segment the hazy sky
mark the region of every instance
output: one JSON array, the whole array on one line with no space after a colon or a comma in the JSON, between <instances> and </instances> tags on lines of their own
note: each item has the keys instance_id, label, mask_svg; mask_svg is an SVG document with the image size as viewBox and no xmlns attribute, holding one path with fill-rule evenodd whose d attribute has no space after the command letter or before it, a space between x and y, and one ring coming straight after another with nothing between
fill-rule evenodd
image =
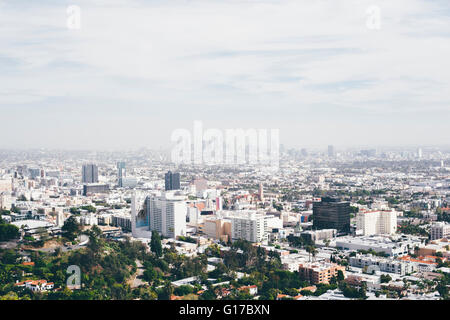
<instances>
[{"instance_id":1,"label":"hazy sky","mask_svg":"<svg viewBox=\"0 0 450 320\"><path fill-rule=\"evenodd\" d=\"M329 145L402 145L449 144L450 94L450 1L446 0L314 0L273 1L205 0L166 1L158 0L0 0L0 148L18 147L83 148L117 149L168 145L172 131L178 128L192 129L194 120L202 120L205 128L235 128L280 129L280 140L287 146ZM67 7L77 5L81 10L81 29L69 29ZM374 5L380 9L380 28L376 29L376 19L368 8Z\"/></svg>"}]
</instances>

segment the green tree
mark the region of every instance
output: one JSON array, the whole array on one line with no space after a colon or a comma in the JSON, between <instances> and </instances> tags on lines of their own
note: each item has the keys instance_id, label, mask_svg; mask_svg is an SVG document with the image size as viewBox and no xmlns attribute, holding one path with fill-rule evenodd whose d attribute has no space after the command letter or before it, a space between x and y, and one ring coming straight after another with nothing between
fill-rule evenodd
<instances>
[{"instance_id":1,"label":"green tree","mask_svg":"<svg viewBox=\"0 0 450 320\"><path fill-rule=\"evenodd\" d=\"M202 295L198 298L201 300L215 300L217 299L216 295L213 290L207 290L202 293Z\"/></svg>"},{"instance_id":2,"label":"green tree","mask_svg":"<svg viewBox=\"0 0 450 320\"><path fill-rule=\"evenodd\" d=\"M17 226L9 224L0 224L0 241L8 241L14 239L16 239L20 237L19 229Z\"/></svg>"},{"instance_id":3,"label":"green tree","mask_svg":"<svg viewBox=\"0 0 450 320\"><path fill-rule=\"evenodd\" d=\"M158 295L158 299L161 300L170 300L171 296L172 296L174 291L174 287L172 286L170 282L166 284L159 293Z\"/></svg>"},{"instance_id":4,"label":"green tree","mask_svg":"<svg viewBox=\"0 0 450 320\"><path fill-rule=\"evenodd\" d=\"M162 255L162 249L161 238L158 232L154 230L155 231L152 231L151 243L150 244L151 250L157 257L161 257Z\"/></svg>"},{"instance_id":5,"label":"green tree","mask_svg":"<svg viewBox=\"0 0 450 320\"><path fill-rule=\"evenodd\" d=\"M392 279L393 278L389 275L382 274L380 277L380 282L383 283L389 283Z\"/></svg>"},{"instance_id":6,"label":"green tree","mask_svg":"<svg viewBox=\"0 0 450 320\"><path fill-rule=\"evenodd\" d=\"M79 233L81 229L81 227L80 225L73 216L71 216L65 221L63 226L61 230L62 230L64 234L68 239L73 241Z\"/></svg>"}]
</instances>

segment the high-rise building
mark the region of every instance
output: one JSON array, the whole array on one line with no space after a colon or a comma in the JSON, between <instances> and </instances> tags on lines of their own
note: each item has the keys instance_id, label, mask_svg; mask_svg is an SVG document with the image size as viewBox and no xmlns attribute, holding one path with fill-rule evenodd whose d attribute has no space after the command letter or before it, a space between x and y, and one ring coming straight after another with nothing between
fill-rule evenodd
<instances>
[{"instance_id":1,"label":"high-rise building","mask_svg":"<svg viewBox=\"0 0 450 320\"><path fill-rule=\"evenodd\" d=\"M127 177L126 176L126 163L124 162L119 162L118 161L117 166L118 174L117 172L118 178L118 185L119 187L123 187L123 178Z\"/></svg>"},{"instance_id":2,"label":"high-rise building","mask_svg":"<svg viewBox=\"0 0 450 320\"><path fill-rule=\"evenodd\" d=\"M98 169L97 165L93 164L84 164L82 168L82 183L97 183L99 182L98 175Z\"/></svg>"},{"instance_id":3,"label":"high-rise building","mask_svg":"<svg viewBox=\"0 0 450 320\"><path fill-rule=\"evenodd\" d=\"M161 196L157 196L149 198L148 203L150 230L156 230L165 237L174 238L178 236L186 234L186 220L187 206L183 196L175 196L170 193L165 193Z\"/></svg>"},{"instance_id":4,"label":"high-rise building","mask_svg":"<svg viewBox=\"0 0 450 320\"><path fill-rule=\"evenodd\" d=\"M263 185L261 182L259 185L258 193L259 199L260 201L264 201L264 198Z\"/></svg>"},{"instance_id":5,"label":"high-rise building","mask_svg":"<svg viewBox=\"0 0 450 320\"><path fill-rule=\"evenodd\" d=\"M142 238L151 238L151 232L156 231L165 237L172 238L186 234L186 223L187 205L184 196L177 196L170 192L166 192L161 195L146 195L136 190L132 198L131 209L131 226L133 237Z\"/></svg>"},{"instance_id":6,"label":"high-rise building","mask_svg":"<svg viewBox=\"0 0 450 320\"><path fill-rule=\"evenodd\" d=\"M232 239L240 239L245 240L256 243L265 242L268 238L268 232L267 221L264 215L253 211L238 211L228 218L231 220L231 231Z\"/></svg>"},{"instance_id":7,"label":"high-rise building","mask_svg":"<svg viewBox=\"0 0 450 320\"><path fill-rule=\"evenodd\" d=\"M395 234L397 230L397 211L367 211L365 212L359 212L356 217L357 223L357 230L361 230L363 235L368 236L368 235L383 234Z\"/></svg>"},{"instance_id":8,"label":"high-rise building","mask_svg":"<svg viewBox=\"0 0 450 320\"><path fill-rule=\"evenodd\" d=\"M339 199L330 197L325 197L319 202L314 202L313 207L313 227L316 229L336 229L339 234L346 234L350 232L350 214L351 210L349 202L341 201Z\"/></svg>"},{"instance_id":9,"label":"high-rise building","mask_svg":"<svg viewBox=\"0 0 450 320\"><path fill-rule=\"evenodd\" d=\"M64 214L62 210L61 210L56 213L56 226L58 227L62 227L64 224Z\"/></svg>"},{"instance_id":10,"label":"high-rise building","mask_svg":"<svg viewBox=\"0 0 450 320\"><path fill-rule=\"evenodd\" d=\"M328 157L332 158L335 157L335 150L333 145L329 145L328 148Z\"/></svg>"},{"instance_id":11,"label":"high-rise building","mask_svg":"<svg viewBox=\"0 0 450 320\"><path fill-rule=\"evenodd\" d=\"M165 175L165 189L166 191L173 190L178 190L181 188L180 185L180 173L173 173L170 171L168 171Z\"/></svg>"},{"instance_id":12,"label":"high-rise building","mask_svg":"<svg viewBox=\"0 0 450 320\"><path fill-rule=\"evenodd\" d=\"M212 217L207 219L204 222L204 227L203 232L209 237L217 240L221 240L227 243L231 236L231 223L229 220L223 219L216 217Z\"/></svg>"}]
</instances>

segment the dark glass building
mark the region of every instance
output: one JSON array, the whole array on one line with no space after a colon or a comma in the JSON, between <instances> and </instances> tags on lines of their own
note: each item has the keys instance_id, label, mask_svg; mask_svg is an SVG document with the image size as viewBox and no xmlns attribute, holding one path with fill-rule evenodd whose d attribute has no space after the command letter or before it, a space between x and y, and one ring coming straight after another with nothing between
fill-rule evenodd
<instances>
[{"instance_id":1,"label":"dark glass building","mask_svg":"<svg viewBox=\"0 0 450 320\"><path fill-rule=\"evenodd\" d=\"M118 185L119 187L123 187L123 178L127 177L126 176L126 163L124 162L119 162L117 163L118 175Z\"/></svg>"},{"instance_id":2,"label":"dark glass building","mask_svg":"<svg viewBox=\"0 0 450 320\"><path fill-rule=\"evenodd\" d=\"M338 234L348 234L350 231L350 216L351 210L349 202L341 201L337 198L328 197L324 197L320 202L315 202L313 205L313 229L336 229Z\"/></svg>"},{"instance_id":3,"label":"dark glass building","mask_svg":"<svg viewBox=\"0 0 450 320\"><path fill-rule=\"evenodd\" d=\"M170 171L168 171L165 175L165 189L166 191L173 190L178 190L181 188L180 185L180 173L173 173Z\"/></svg>"},{"instance_id":4,"label":"dark glass building","mask_svg":"<svg viewBox=\"0 0 450 320\"><path fill-rule=\"evenodd\" d=\"M97 183L99 182L98 175L98 167L94 164L87 164L82 166L82 183Z\"/></svg>"}]
</instances>

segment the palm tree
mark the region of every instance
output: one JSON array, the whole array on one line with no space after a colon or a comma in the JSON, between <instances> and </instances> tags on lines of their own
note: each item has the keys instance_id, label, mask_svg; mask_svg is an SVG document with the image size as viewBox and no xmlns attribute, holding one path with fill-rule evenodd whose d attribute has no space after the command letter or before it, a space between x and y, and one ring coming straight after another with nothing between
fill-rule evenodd
<instances>
[{"instance_id":1,"label":"palm tree","mask_svg":"<svg viewBox=\"0 0 450 320\"><path fill-rule=\"evenodd\" d=\"M313 262L315 261L315 257L318 252L318 251L313 245L312 248L311 253L313 258Z\"/></svg>"},{"instance_id":2,"label":"palm tree","mask_svg":"<svg viewBox=\"0 0 450 320\"><path fill-rule=\"evenodd\" d=\"M310 245L306 246L306 250L309 254L309 260L311 263L311 256L312 254L313 258L316 256L317 252L318 252L314 246Z\"/></svg>"},{"instance_id":3,"label":"palm tree","mask_svg":"<svg viewBox=\"0 0 450 320\"><path fill-rule=\"evenodd\" d=\"M305 250L308 252L309 256L308 254L309 258L309 262L311 262L310 255L311 257L311 246L309 245L308 244L305 248Z\"/></svg>"}]
</instances>

